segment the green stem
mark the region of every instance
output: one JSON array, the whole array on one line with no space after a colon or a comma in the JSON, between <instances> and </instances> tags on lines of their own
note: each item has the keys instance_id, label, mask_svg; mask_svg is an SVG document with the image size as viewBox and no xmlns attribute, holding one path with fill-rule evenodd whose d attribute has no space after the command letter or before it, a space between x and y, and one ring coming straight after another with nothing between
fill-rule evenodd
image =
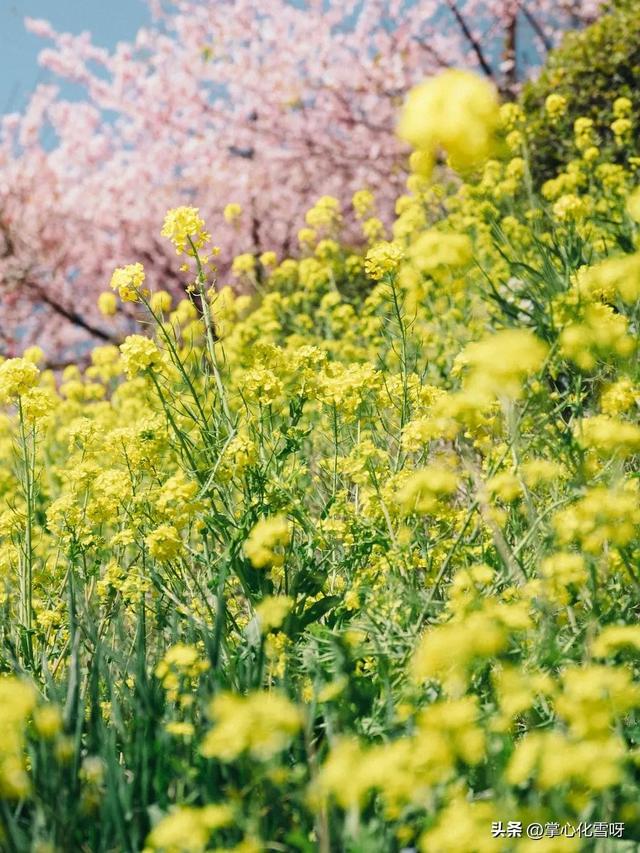
<instances>
[{"instance_id":1,"label":"green stem","mask_svg":"<svg viewBox=\"0 0 640 853\"><path fill-rule=\"evenodd\" d=\"M210 307L207 300L204 289L206 278L198 252L190 236L189 240L198 270L197 282L202 314L205 326L207 346L218 394L225 418L230 428L235 428L230 412L223 383L220 374L215 348L214 331Z\"/></svg>"},{"instance_id":2,"label":"green stem","mask_svg":"<svg viewBox=\"0 0 640 853\"><path fill-rule=\"evenodd\" d=\"M408 357L407 334L397 290L394 277L390 275L389 282L392 295L392 301L396 318L400 332L401 346L401 366L403 386L403 397L400 426L401 430L409 419L410 412L409 399L408 374Z\"/></svg>"},{"instance_id":3,"label":"green stem","mask_svg":"<svg viewBox=\"0 0 640 853\"><path fill-rule=\"evenodd\" d=\"M164 411L171 426L182 447L186 458L198 482L202 485L202 479L196 462L186 441L184 434L179 428L166 401L156 376L153 371L149 369L148 372L152 380L157 392Z\"/></svg>"},{"instance_id":4,"label":"green stem","mask_svg":"<svg viewBox=\"0 0 640 853\"><path fill-rule=\"evenodd\" d=\"M33 538L32 522L34 497L33 492L34 474L33 467L35 454L29 446L21 397L18 397L18 406L20 429L20 440L24 473L24 481L23 485L26 504L25 537L21 566L20 586L21 590L20 602L21 608L21 622L25 632L26 655L29 662L33 664L33 648L32 641L33 619Z\"/></svg>"},{"instance_id":5,"label":"green stem","mask_svg":"<svg viewBox=\"0 0 640 853\"><path fill-rule=\"evenodd\" d=\"M139 297L153 318L163 338L166 343L173 361L183 379L188 387L202 421L201 431L203 434L203 438L206 437L206 428L208 428L208 421L198 395L191 379L178 353L161 317L155 313L146 297L140 293ZM193 420L197 422L195 418L190 414Z\"/></svg>"}]
</instances>

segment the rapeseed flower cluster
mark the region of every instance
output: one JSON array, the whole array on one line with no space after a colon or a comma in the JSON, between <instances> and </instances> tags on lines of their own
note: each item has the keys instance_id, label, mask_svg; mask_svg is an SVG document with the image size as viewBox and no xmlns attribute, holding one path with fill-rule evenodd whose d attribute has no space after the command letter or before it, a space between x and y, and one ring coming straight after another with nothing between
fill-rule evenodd
<instances>
[{"instance_id":1,"label":"rapeseed flower cluster","mask_svg":"<svg viewBox=\"0 0 640 853\"><path fill-rule=\"evenodd\" d=\"M499 121L499 103L497 93L492 85L475 74L460 70L449 70L417 86L410 92L400 119L398 132L401 137L427 156L434 158L440 147L446 151L454 167L463 170L478 166L490 155Z\"/></svg>"},{"instance_id":2,"label":"rapeseed flower cluster","mask_svg":"<svg viewBox=\"0 0 640 853\"><path fill-rule=\"evenodd\" d=\"M4 402L12 401L25 395L38 383L39 371L35 364L26 358L13 358L0 363L0 396Z\"/></svg>"},{"instance_id":3,"label":"rapeseed flower cluster","mask_svg":"<svg viewBox=\"0 0 640 853\"><path fill-rule=\"evenodd\" d=\"M162 236L168 239L174 246L178 255L185 254L191 254L207 245L211 236L206 232L204 220L199 216L199 210L193 207L183 206L171 210L167 212L161 232Z\"/></svg>"},{"instance_id":4,"label":"rapeseed flower cluster","mask_svg":"<svg viewBox=\"0 0 640 853\"><path fill-rule=\"evenodd\" d=\"M137 262L116 269L113 274L110 283L112 290L117 291L121 299L126 302L137 302L145 292L143 285L146 275L142 264ZM114 313L115 308L112 301L107 298L108 294L103 294L100 298L100 304L102 313L109 315Z\"/></svg>"}]
</instances>

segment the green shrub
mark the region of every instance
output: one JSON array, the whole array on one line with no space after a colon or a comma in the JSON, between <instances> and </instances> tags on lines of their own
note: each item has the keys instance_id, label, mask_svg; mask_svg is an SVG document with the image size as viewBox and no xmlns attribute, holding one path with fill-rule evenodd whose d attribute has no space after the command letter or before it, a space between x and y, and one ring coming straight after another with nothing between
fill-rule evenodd
<instances>
[{"instance_id":1,"label":"green shrub","mask_svg":"<svg viewBox=\"0 0 640 853\"><path fill-rule=\"evenodd\" d=\"M526 86L521 97L521 102L530 119L531 133L529 137L532 174L538 184L556 174L577 154L573 141L573 125L576 118L583 116L593 119L600 147L608 150L609 158L622 163L640 154L640 139L637 116L640 111L640 2L636 0L618 0L604 16L585 30L567 33L560 47L551 53L538 80ZM618 147L610 125L614 119L613 101L622 96L629 98L633 106L631 117L634 122L630 143ZM563 96L567 103L566 113L556 121L551 121L545 110L545 100L552 92Z\"/></svg>"}]
</instances>

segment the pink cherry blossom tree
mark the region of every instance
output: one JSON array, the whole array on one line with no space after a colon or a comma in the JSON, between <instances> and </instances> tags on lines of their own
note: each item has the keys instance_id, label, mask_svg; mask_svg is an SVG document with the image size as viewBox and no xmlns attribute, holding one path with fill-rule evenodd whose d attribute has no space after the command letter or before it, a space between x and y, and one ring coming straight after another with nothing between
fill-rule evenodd
<instances>
[{"instance_id":1,"label":"pink cherry blossom tree","mask_svg":"<svg viewBox=\"0 0 640 853\"><path fill-rule=\"evenodd\" d=\"M382 218L388 220L404 180L406 152L393 133L398 109L410 85L446 66L464 66L489 76L507 93L534 69L565 28L588 22L598 13L599 0L272 0L183 0L174 4L151 0L153 23L110 53L94 44L89 34L56 33L45 21L27 19L28 29L50 41L39 61L55 77L73 82L83 93L78 101L62 98L55 84L39 85L23 113L7 115L0 122L0 346L6 355L37 341L54 364L90 342L120 339L132 320L126 311L107 321L96 310L97 295L107 288L113 267L139 260L145 265L149 284L179 293L181 286L175 255L159 234L165 210L183 203L198 206L221 249L221 274L226 280L233 253L275 250L280 256L296 251L296 234L307 208L321 195L336 195L345 206L346 228L349 224L348 202L353 191L367 187L375 192ZM238 223L228 224L221 213L228 202L239 202L243 211Z\"/></svg>"}]
</instances>

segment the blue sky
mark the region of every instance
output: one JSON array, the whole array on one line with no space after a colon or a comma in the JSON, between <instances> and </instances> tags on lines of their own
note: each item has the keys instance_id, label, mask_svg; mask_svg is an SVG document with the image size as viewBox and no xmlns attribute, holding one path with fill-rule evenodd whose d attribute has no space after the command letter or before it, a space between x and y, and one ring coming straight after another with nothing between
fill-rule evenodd
<instances>
[{"instance_id":1,"label":"blue sky","mask_svg":"<svg viewBox=\"0 0 640 853\"><path fill-rule=\"evenodd\" d=\"M105 47L113 47L118 41L130 39L149 17L145 0L0 0L0 113L15 111L23 107L26 99L37 83L45 79L45 73L37 64L38 51L48 43L25 32L23 21L25 16L44 18L52 22L54 28L75 33L88 30L92 33L96 43Z\"/></svg>"}]
</instances>

